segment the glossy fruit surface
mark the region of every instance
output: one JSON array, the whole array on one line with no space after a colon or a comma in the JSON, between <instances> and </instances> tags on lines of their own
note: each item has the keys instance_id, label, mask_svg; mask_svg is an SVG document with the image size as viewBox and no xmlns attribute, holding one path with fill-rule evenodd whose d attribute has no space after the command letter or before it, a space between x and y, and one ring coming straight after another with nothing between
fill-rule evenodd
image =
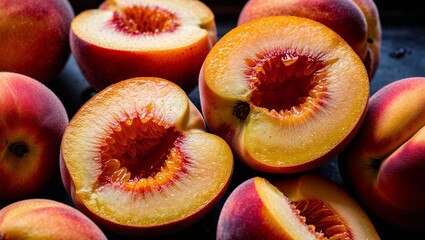
<instances>
[{"instance_id":1,"label":"glossy fruit surface","mask_svg":"<svg viewBox=\"0 0 425 240\"><path fill-rule=\"evenodd\" d=\"M238 26L221 38L208 55L199 78L199 88L202 111L209 129L226 140L239 158L251 167L261 171L277 173L291 173L309 170L327 161L346 145L357 130L362 121L369 95L369 83L366 69L358 56L348 44L333 31L324 25L310 19L291 16L274 16L254 20Z\"/></svg>"},{"instance_id":2,"label":"glossy fruit surface","mask_svg":"<svg viewBox=\"0 0 425 240\"><path fill-rule=\"evenodd\" d=\"M103 3L99 8L84 11L74 18L71 27L71 50L84 76L93 88L100 90L113 83L133 77L159 77L172 81L188 92L196 87L200 68L207 54L217 39L217 34L214 15L210 9L200 1L186 0L139 0L135 1L117 0Z\"/></svg>"},{"instance_id":3,"label":"glossy fruit surface","mask_svg":"<svg viewBox=\"0 0 425 240\"><path fill-rule=\"evenodd\" d=\"M183 228L197 221L213 208L226 190L233 168L233 158L231 150L225 141L213 134L205 132L205 126L202 116L181 88L168 80L157 78L132 78L112 85L101 91L91 99L76 113L66 130L62 141L61 168L63 181L76 206L105 228L121 234L142 236L161 235Z\"/></svg>"}]
</instances>

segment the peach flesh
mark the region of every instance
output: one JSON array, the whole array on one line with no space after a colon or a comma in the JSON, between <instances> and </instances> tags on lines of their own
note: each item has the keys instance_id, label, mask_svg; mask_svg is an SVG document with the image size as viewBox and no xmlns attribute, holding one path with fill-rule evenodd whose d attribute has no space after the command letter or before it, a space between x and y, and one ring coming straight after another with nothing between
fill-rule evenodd
<instances>
[{"instance_id":1,"label":"peach flesh","mask_svg":"<svg viewBox=\"0 0 425 240\"><path fill-rule=\"evenodd\" d=\"M191 91L196 87L198 74L205 57L218 38L213 14L203 2L182 0L176 1L138 1L130 2L121 0L113 2L104 2L99 8L82 12L74 20L71 26L71 49L84 76L95 90L100 90L111 84L124 79L141 76L153 76L167 79L177 84L187 92Z\"/></svg>"},{"instance_id":2,"label":"peach flesh","mask_svg":"<svg viewBox=\"0 0 425 240\"><path fill-rule=\"evenodd\" d=\"M124 181L127 188L143 191L153 187L160 188L165 182L176 180L180 174L184 174L184 162L186 157L172 147L179 142L182 136L175 128L171 127L166 128L157 123L150 121L141 120L140 116L133 119L128 119L121 123L119 128L111 135L106 138L105 143L102 148L101 160L103 172L99 177L99 184L117 183L121 185ZM154 179L161 179L161 181L154 181ZM143 159L143 161L135 161L138 159ZM140 131L134 130L139 128Z\"/></svg>"},{"instance_id":3,"label":"peach flesh","mask_svg":"<svg viewBox=\"0 0 425 240\"><path fill-rule=\"evenodd\" d=\"M381 29L378 9L372 0L322 0L318 1L298 0L251 0L246 3L239 16L238 21L238 25L257 18L270 16L285 15L290 15L302 17L306 17L324 24L329 27L341 36L350 45L363 61L368 72L370 79L374 76L378 66L380 58Z\"/></svg>"},{"instance_id":4,"label":"peach flesh","mask_svg":"<svg viewBox=\"0 0 425 240\"><path fill-rule=\"evenodd\" d=\"M215 45L205 60L199 79L199 87L202 111L210 130L226 140L241 160L257 170L274 173L290 173L309 170L328 160L343 148L353 136L362 122L369 94L369 82L366 70L360 59L350 46L334 32L322 24L305 18L289 16L277 16L257 19L239 26L228 33ZM259 39L259 35L268 38L267 44Z\"/></svg>"},{"instance_id":5,"label":"peach flesh","mask_svg":"<svg viewBox=\"0 0 425 240\"><path fill-rule=\"evenodd\" d=\"M247 180L235 188L225 202L221 211L217 228L217 239L244 239L248 238L275 239L379 239L378 235L372 224L365 213L349 194L333 182L322 177L312 174L304 174L283 179L271 183L260 177L255 177Z\"/></svg>"},{"instance_id":6,"label":"peach flesh","mask_svg":"<svg viewBox=\"0 0 425 240\"><path fill-rule=\"evenodd\" d=\"M203 217L218 201L227 187L233 167L233 159L231 150L221 138L206 132L202 116L181 88L166 80L154 78L135 78L115 84L101 91L77 112L66 131L62 142L61 171L64 184L76 206L106 229L123 234L145 236L160 235L186 227ZM116 104L121 97L127 99Z\"/></svg>"},{"instance_id":7,"label":"peach flesh","mask_svg":"<svg viewBox=\"0 0 425 240\"><path fill-rule=\"evenodd\" d=\"M114 11L113 16L111 23L114 24L119 31L124 31L130 34L143 34L145 35L162 33L167 32L171 32L179 26L178 19L175 15L168 11L164 9L160 9L157 7L138 7L134 6L125 8L120 11Z\"/></svg>"},{"instance_id":8,"label":"peach flesh","mask_svg":"<svg viewBox=\"0 0 425 240\"><path fill-rule=\"evenodd\" d=\"M317 199L310 200L309 199L305 200L295 201L292 202L297 210L299 211L299 215L305 217L305 223L308 225L314 226L316 232L323 233L325 237L330 238L337 236L341 238L353 239L353 234L347 226L347 225L338 215L335 211L329 204L324 202Z\"/></svg>"},{"instance_id":9,"label":"peach flesh","mask_svg":"<svg viewBox=\"0 0 425 240\"><path fill-rule=\"evenodd\" d=\"M324 63L319 60L293 53L278 53L272 53L268 56L259 57L256 64L253 66L248 65L250 69L247 73L247 80L251 80L254 85L254 90L250 99L253 104L257 106L262 107L276 111L281 116L307 110L309 107L314 107L314 103L318 103L321 99L326 98L325 89L326 91L326 82L322 79L313 76L318 73L325 67ZM281 89L286 89L283 94Z\"/></svg>"},{"instance_id":10,"label":"peach flesh","mask_svg":"<svg viewBox=\"0 0 425 240\"><path fill-rule=\"evenodd\" d=\"M305 224L304 219L299 216L297 210L279 190L268 182L265 178L255 177L243 182L234 189L226 200L221 210L216 231L218 240L233 239L293 239L296 237L304 239L320 239L319 234Z\"/></svg>"}]
</instances>

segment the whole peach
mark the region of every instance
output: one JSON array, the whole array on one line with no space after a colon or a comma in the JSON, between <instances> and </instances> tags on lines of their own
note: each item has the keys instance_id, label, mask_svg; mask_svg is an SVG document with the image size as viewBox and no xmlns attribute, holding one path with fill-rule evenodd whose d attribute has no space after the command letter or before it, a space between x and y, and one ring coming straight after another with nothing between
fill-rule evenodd
<instances>
[{"instance_id":1,"label":"whole peach","mask_svg":"<svg viewBox=\"0 0 425 240\"><path fill-rule=\"evenodd\" d=\"M41 199L31 198L12 203L0 210L0 239L60 239L64 240L79 239L106 240L107 238L99 227L86 216L82 213L74 208L58 201L47 199Z\"/></svg>"},{"instance_id":2,"label":"whole peach","mask_svg":"<svg viewBox=\"0 0 425 240\"><path fill-rule=\"evenodd\" d=\"M380 58L381 38L381 28L378 10L373 0L273 0L249 0L245 5L240 13L238 21L238 25L254 19L267 16L284 15L291 15L309 18L322 23L330 28L340 35L355 51L363 61L367 69L370 79L372 79L378 67Z\"/></svg>"},{"instance_id":3,"label":"whole peach","mask_svg":"<svg viewBox=\"0 0 425 240\"><path fill-rule=\"evenodd\" d=\"M339 164L343 178L367 209L385 221L407 229L425 229L425 192L421 190L425 184L425 107L425 77L412 77L398 80L389 84L376 92L370 99L364 122L355 138L339 156Z\"/></svg>"},{"instance_id":4,"label":"whole peach","mask_svg":"<svg viewBox=\"0 0 425 240\"><path fill-rule=\"evenodd\" d=\"M57 76L66 63L70 54L69 39L69 35L70 23L74 16L74 12L70 4L67 0L0 0L0 71L6 71L20 73L36 79L41 82L47 83Z\"/></svg>"},{"instance_id":5,"label":"whole peach","mask_svg":"<svg viewBox=\"0 0 425 240\"><path fill-rule=\"evenodd\" d=\"M68 119L66 111L60 99L46 86L34 79L18 73L0 72L0 177L0 199L16 199L26 197L39 191L50 181L53 175L59 173L59 153L61 138L68 123Z\"/></svg>"}]
</instances>

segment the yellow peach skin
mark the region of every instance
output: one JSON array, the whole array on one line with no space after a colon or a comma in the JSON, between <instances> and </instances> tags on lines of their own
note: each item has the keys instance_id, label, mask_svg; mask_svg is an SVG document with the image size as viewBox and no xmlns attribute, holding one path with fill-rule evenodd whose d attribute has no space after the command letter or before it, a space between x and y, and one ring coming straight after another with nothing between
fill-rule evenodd
<instances>
[{"instance_id":1,"label":"yellow peach skin","mask_svg":"<svg viewBox=\"0 0 425 240\"><path fill-rule=\"evenodd\" d=\"M425 94L425 77L412 77L399 80L391 83L376 92L370 99L364 123L355 138L339 156L339 163L343 178L367 209L385 221L407 229L425 229L425 192L421 190L425 184Z\"/></svg>"}]
</instances>

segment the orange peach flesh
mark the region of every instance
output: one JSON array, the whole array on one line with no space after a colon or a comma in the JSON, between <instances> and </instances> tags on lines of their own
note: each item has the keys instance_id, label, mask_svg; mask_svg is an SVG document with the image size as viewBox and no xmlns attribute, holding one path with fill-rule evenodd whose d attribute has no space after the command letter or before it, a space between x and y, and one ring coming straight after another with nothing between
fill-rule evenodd
<instances>
[{"instance_id":1,"label":"orange peach flesh","mask_svg":"<svg viewBox=\"0 0 425 240\"><path fill-rule=\"evenodd\" d=\"M360 10L352 0L329 1L325 0L318 1L300 0L265 0L251 0L246 3L239 16L238 23L239 25L248 21L262 17L281 15L290 15L308 18L319 22L331 28L345 40L362 59L366 52L367 27L365 18Z\"/></svg>"},{"instance_id":2,"label":"orange peach flesh","mask_svg":"<svg viewBox=\"0 0 425 240\"><path fill-rule=\"evenodd\" d=\"M249 238L276 239L318 239L320 235L314 232L314 228L310 227L305 224L305 219L299 215L294 205L276 188L263 178L258 177L254 177L242 183L230 194L222 208L219 219L217 229L217 239L223 240L226 239L245 239Z\"/></svg>"},{"instance_id":3,"label":"orange peach flesh","mask_svg":"<svg viewBox=\"0 0 425 240\"><path fill-rule=\"evenodd\" d=\"M294 204L300 215L306 217L306 224L313 226L317 232L321 232L326 237L330 239L334 238L339 239L379 239L377 232L369 218L358 203L341 187L328 179L312 174L302 175L291 177L273 182L273 184L280 191Z\"/></svg>"},{"instance_id":4,"label":"orange peach flesh","mask_svg":"<svg viewBox=\"0 0 425 240\"><path fill-rule=\"evenodd\" d=\"M223 206L217 228L217 239L244 239L248 237L270 239L379 239L377 232L367 216L359 206L343 189L331 182L319 176L306 174L287 178L276 182L272 184L260 177L250 179L238 186L230 195Z\"/></svg>"},{"instance_id":5,"label":"orange peach flesh","mask_svg":"<svg viewBox=\"0 0 425 240\"><path fill-rule=\"evenodd\" d=\"M318 164L317 159L325 159L342 146L357 128L362 119L368 98L369 89L367 73L361 61L351 48L335 33L322 25L307 19L283 16L265 18L241 25L222 38L214 47L206 59L200 78L200 85L201 104L205 119L212 132L226 139L242 160L256 168L271 172L290 172L309 169ZM269 36L267 44L256 36Z\"/></svg>"},{"instance_id":6,"label":"orange peach flesh","mask_svg":"<svg viewBox=\"0 0 425 240\"><path fill-rule=\"evenodd\" d=\"M302 17L306 17L324 24L332 29L342 37L353 49L357 53L364 63L371 80L375 73L379 64L380 58L381 29L378 9L372 0L345 0L335 1L323 0L319 1L299 0L292 0L288 1L282 0L251 0L246 3L239 16L238 25L261 17L281 15L292 15Z\"/></svg>"},{"instance_id":7,"label":"orange peach flesh","mask_svg":"<svg viewBox=\"0 0 425 240\"><path fill-rule=\"evenodd\" d=\"M230 149L224 141L216 136L205 132L205 126L200 114L181 89L160 79L148 79L140 78L116 84L112 87L101 92L84 106L71 121L64 136L62 148L62 160L72 181L67 188L71 189L74 200L84 205L89 211L113 225L133 228L155 228L178 223L182 220L192 218L197 219L221 197L230 179L233 166L232 154Z\"/></svg>"}]
</instances>

